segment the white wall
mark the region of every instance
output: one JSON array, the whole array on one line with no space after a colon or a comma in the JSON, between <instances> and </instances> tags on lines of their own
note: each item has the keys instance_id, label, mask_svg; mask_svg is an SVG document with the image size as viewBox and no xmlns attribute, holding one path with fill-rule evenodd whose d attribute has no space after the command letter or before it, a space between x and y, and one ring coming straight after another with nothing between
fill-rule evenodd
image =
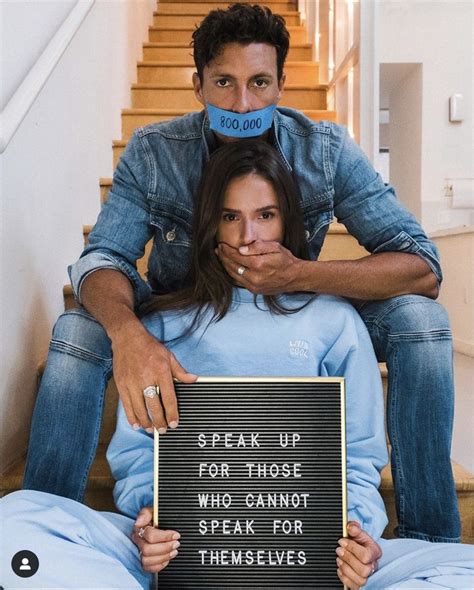
<instances>
[{"instance_id":1,"label":"white wall","mask_svg":"<svg viewBox=\"0 0 474 590\"><path fill-rule=\"evenodd\" d=\"M444 197L444 178L474 178L473 135L473 46L474 41L473 18L474 4L469 0L387 0L375 2L375 65L383 63L423 63L422 102L422 163L421 191L419 208L423 225L429 231L473 222L470 210L449 210L449 200ZM463 93L466 107L466 117L463 123L450 123L448 117L448 99L454 93Z\"/></svg>"},{"instance_id":2,"label":"white wall","mask_svg":"<svg viewBox=\"0 0 474 590\"><path fill-rule=\"evenodd\" d=\"M439 300L448 310L454 338L455 353L454 357L456 401L455 408L455 420L452 453L454 459L474 473L474 305L474 228L459 231L440 231L433 238L439 250L443 266L444 278Z\"/></svg>"},{"instance_id":3,"label":"white wall","mask_svg":"<svg viewBox=\"0 0 474 590\"><path fill-rule=\"evenodd\" d=\"M422 132L422 112L423 92L422 88L423 66L409 64L404 68L405 74L390 94L389 104L390 114L390 153L390 182L396 187L399 200L420 220L422 216L422 210L420 198L422 191L421 181L422 175L422 155L423 151ZM386 68L391 69L392 64L382 64L382 70Z\"/></svg>"},{"instance_id":4,"label":"white wall","mask_svg":"<svg viewBox=\"0 0 474 590\"><path fill-rule=\"evenodd\" d=\"M63 309L62 286L68 282L66 266L77 258L82 249L82 225L94 222L99 209L99 177L112 175L111 141L121 137L120 110L130 105L130 84L136 79L136 60L141 59L141 43L145 41L156 3L152 0L97 0L31 109L0 159L1 191L1 268L0 301L1 316L0 449L0 473L25 451L36 388L36 373L38 365L45 357L52 324ZM30 34L39 21L52 35L69 11L65 9L65 2L6 2L2 7L2 37L19 46L26 44L28 48L16 54L8 47L8 64L2 75L9 73L4 98L12 95L13 72L21 72L15 78L16 85L23 79L27 68L41 52L47 39Z\"/></svg>"}]
</instances>

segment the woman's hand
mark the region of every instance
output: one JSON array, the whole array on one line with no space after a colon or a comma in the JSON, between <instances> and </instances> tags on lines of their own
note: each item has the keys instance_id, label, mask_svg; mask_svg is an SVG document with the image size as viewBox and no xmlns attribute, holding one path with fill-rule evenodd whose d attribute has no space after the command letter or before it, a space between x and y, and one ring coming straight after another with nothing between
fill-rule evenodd
<instances>
[{"instance_id":1,"label":"woman's hand","mask_svg":"<svg viewBox=\"0 0 474 590\"><path fill-rule=\"evenodd\" d=\"M177 531L156 529L151 525L152 519L152 508L146 506L139 513L134 526L134 530L131 538L139 549L142 566L145 571L151 573L161 572L178 553L180 535Z\"/></svg>"},{"instance_id":2,"label":"woman's hand","mask_svg":"<svg viewBox=\"0 0 474 590\"><path fill-rule=\"evenodd\" d=\"M365 585L370 575L372 575L377 568L378 562L382 555L382 551L380 547L367 533L362 530L357 522L351 521L347 526L349 538L343 538L339 540L339 546L336 551L338 556L336 560L338 568L337 573L341 582L351 590L357 590Z\"/></svg>"}]
</instances>

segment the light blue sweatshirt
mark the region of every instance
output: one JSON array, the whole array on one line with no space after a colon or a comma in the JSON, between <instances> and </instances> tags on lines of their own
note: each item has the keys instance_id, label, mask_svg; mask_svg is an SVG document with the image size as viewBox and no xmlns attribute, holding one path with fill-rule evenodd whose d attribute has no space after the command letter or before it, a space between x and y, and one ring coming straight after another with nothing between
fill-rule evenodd
<instances>
[{"instance_id":1,"label":"light blue sweatshirt","mask_svg":"<svg viewBox=\"0 0 474 590\"><path fill-rule=\"evenodd\" d=\"M164 342L188 371L203 376L338 376L346 379L346 427L347 449L348 518L357 521L375 540L380 537L387 523L384 505L378 490L380 479L379 472L387 462L382 385L378 366L368 332L355 309L344 300L326 295L318 295L303 309L294 314L277 315L269 311L260 295L254 304L254 296L247 290L236 287L231 308L222 321L210 324L205 320L196 331L184 339L172 341L182 334L193 318L193 312L168 312L151 314L143 322L152 335ZM153 504L153 438L143 430L134 431L126 419L123 407L119 404L117 428L109 447L107 455L116 483L114 490L115 503L121 512L135 518L140 509ZM287 307L299 307L309 299L306 295L282 296L281 302Z\"/></svg>"}]
</instances>

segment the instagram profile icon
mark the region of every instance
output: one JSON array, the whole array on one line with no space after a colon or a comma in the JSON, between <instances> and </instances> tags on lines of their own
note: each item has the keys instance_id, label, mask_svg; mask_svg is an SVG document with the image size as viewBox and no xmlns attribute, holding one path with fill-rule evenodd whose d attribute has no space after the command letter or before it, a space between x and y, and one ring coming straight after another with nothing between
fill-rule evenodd
<instances>
[{"instance_id":1,"label":"instagram profile icon","mask_svg":"<svg viewBox=\"0 0 474 590\"><path fill-rule=\"evenodd\" d=\"M38 558L34 552L27 550L23 550L18 552L14 555L12 559L11 564L12 569L17 576L24 578L32 577L38 571L39 567L39 562Z\"/></svg>"}]
</instances>

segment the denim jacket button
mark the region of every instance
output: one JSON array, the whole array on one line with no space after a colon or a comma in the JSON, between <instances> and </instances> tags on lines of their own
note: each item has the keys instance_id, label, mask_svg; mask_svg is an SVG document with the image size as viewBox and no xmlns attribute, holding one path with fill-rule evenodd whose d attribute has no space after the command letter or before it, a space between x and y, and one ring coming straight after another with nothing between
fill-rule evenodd
<instances>
[{"instance_id":1,"label":"denim jacket button","mask_svg":"<svg viewBox=\"0 0 474 590\"><path fill-rule=\"evenodd\" d=\"M166 240L170 242L170 241L174 241L176 237L176 232L173 230L166 232Z\"/></svg>"},{"instance_id":2,"label":"denim jacket button","mask_svg":"<svg viewBox=\"0 0 474 590\"><path fill-rule=\"evenodd\" d=\"M305 230L305 235L306 241L309 241L310 238L310 234L309 230Z\"/></svg>"},{"instance_id":3,"label":"denim jacket button","mask_svg":"<svg viewBox=\"0 0 474 590\"><path fill-rule=\"evenodd\" d=\"M410 242L409 241L405 241L401 244L401 248L403 248L404 249L409 247L410 246Z\"/></svg>"}]
</instances>

